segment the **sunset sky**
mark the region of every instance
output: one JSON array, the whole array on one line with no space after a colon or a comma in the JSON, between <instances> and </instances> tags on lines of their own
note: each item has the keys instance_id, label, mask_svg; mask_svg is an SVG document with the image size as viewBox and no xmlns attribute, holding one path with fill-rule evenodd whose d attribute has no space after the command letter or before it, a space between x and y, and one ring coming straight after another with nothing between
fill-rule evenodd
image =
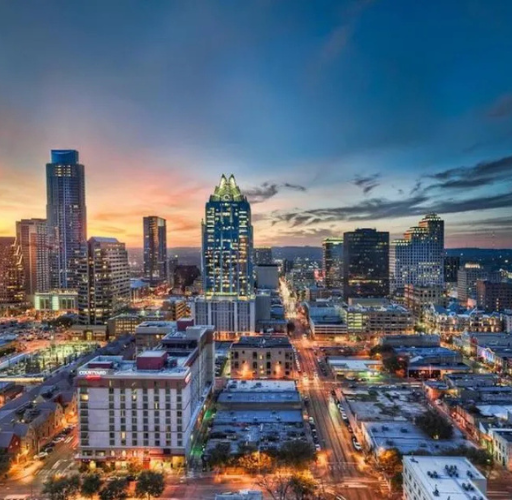
<instances>
[{"instance_id":1,"label":"sunset sky","mask_svg":"<svg viewBox=\"0 0 512 500\"><path fill-rule=\"evenodd\" d=\"M115 236L132 247L142 245L142 216L157 215L167 218L169 246L200 246L200 223L205 203L222 173L233 174L252 202L256 244L320 245L322 238L359 227L376 227L397 236L429 211L437 211L447 222L447 246L512 247L512 2L508 0L385 0L379 1L215 0L0 1L0 235L13 235L16 219L45 216L45 168L51 149L76 148L87 171L88 236Z\"/></svg>"}]
</instances>

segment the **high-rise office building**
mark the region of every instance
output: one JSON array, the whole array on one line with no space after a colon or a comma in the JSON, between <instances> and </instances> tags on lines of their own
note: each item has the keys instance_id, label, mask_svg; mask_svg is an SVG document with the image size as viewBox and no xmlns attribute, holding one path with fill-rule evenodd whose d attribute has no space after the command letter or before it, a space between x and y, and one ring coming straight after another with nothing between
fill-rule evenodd
<instances>
[{"instance_id":1,"label":"high-rise office building","mask_svg":"<svg viewBox=\"0 0 512 500\"><path fill-rule=\"evenodd\" d=\"M86 212L84 166L80 164L78 151L72 150L51 150L51 163L46 164L47 198L47 224L52 247L50 258L51 287L63 289L78 288L78 268L86 245Z\"/></svg>"},{"instance_id":2,"label":"high-rise office building","mask_svg":"<svg viewBox=\"0 0 512 500\"><path fill-rule=\"evenodd\" d=\"M390 276L391 292L401 294L406 284L425 286L444 284L444 222L437 214L428 214L415 226L406 231L403 238L395 240L390 245Z\"/></svg>"},{"instance_id":3,"label":"high-rise office building","mask_svg":"<svg viewBox=\"0 0 512 500\"><path fill-rule=\"evenodd\" d=\"M128 305L130 298L130 285L128 257L125 245L114 238L92 237L87 244L87 255L82 259L79 271L80 277L78 299L79 323L87 325L101 325L106 324L109 318Z\"/></svg>"},{"instance_id":4,"label":"high-rise office building","mask_svg":"<svg viewBox=\"0 0 512 500\"><path fill-rule=\"evenodd\" d=\"M253 270L252 266L253 246L253 228L251 222L251 209L246 197L241 192L232 174L228 180L223 174L220 182L206 204L206 210L205 219L202 224L202 257L203 289L206 296L221 296L239 298L245 298L253 296Z\"/></svg>"},{"instance_id":5,"label":"high-rise office building","mask_svg":"<svg viewBox=\"0 0 512 500\"><path fill-rule=\"evenodd\" d=\"M512 309L512 282L494 282L486 280L477 280L476 286L477 294L477 307L487 312L503 312Z\"/></svg>"},{"instance_id":6,"label":"high-rise office building","mask_svg":"<svg viewBox=\"0 0 512 500\"><path fill-rule=\"evenodd\" d=\"M25 302L24 282L23 259L20 247L15 237L0 237L0 304L16 304Z\"/></svg>"},{"instance_id":7,"label":"high-rise office building","mask_svg":"<svg viewBox=\"0 0 512 500\"><path fill-rule=\"evenodd\" d=\"M501 280L501 273L498 271L491 271L482 266L480 263L471 262L467 262L464 266L459 268L457 275L457 298L460 303L464 305L468 305L468 300L477 300L477 280L486 280L490 282L499 283Z\"/></svg>"},{"instance_id":8,"label":"high-rise office building","mask_svg":"<svg viewBox=\"0 0 512 500\"><path fill-rule=\"evenodd\" d=\"M386 297L389 293L389 233L367 228L344 233L343 240L343 287L345 299L356 297Z\"/></svg>"},{"instance_id":9,"label":"high-rise office building","mask_svg":"<svg viewBox=\"0 0 512 500\"><path fill-rule=\"evenodd\" d=\"M169 279L168 278L167 237L166 219L155 216L148 216L143 218L143 227L144 239L143 243L144 257L144 276L153 284L157 284Z\"/></svg>"},{"instance_id":10,"label":"high-rise office building","mask_svg":"<svg viewBox=\"0 0 512 500\"><path fill-rule=\"evenodd\" d=\"M322 245L323 249L323 264L324 282L326 288L341 288L343 284L343 238L325 238Z\"/></svg>"},{"instance_id":11,"label":"high-rise office building","mask_svg":"<svg viewBox=\"0 0 512 500\"><path fill-rule=\"evenodd\" d=\"M445 283L457 283L457 274L461 264L459 256L445 256L444 263L444 279Z\"/></svg>"},{"instance_id":12,"label":"high-rise office building","mask_svg":"<svg viewBox=\"0 0 512 500\"><path fill-rule=\"evenodd\" d=\"M258 247L254 249L254 265L269 265L273 263L272 248L270 247Z\"/></svg>"},{"instance_id":13,"label":"high-rise office building","mask_svg":"<svg viewBox=\"0 0 512 500\"><path fill-rule=\"evenodd\" d=\"M28 296L34 296L36 292L49 292L50 286L49 247L47 225L45 219L24 219L16 223L16 227L17 239L19 243L23 257L25 291Z\"/></svg>"}]
</instances>

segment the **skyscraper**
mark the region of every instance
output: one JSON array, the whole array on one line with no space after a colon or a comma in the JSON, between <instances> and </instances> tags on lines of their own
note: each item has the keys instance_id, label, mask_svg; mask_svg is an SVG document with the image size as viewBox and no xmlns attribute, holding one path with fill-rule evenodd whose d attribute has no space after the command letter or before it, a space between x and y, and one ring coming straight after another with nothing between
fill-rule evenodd
<instances>
[{"instance_id":1,"label":"skyscraper","mask_svg":"<svg viewBox=\"0 0 512 500\"><path fill-rule=\"evenodd\" d=\"M23 261L21 250L19 245L15 237L0 237L0 304L15 304L25 302L24 284Z\"/></svg>"},{"instance_id":2,"label":"skyscraper","mask_svg":"<svg viewBox=\"0 0 512 500\"><path fill-rule=\"evenodd\" d=\"M87 255L82 258L79 270L78 306L79 314L79 324L102 325L112 316L128 305L130 298L130 285L128 255L124 244L114 238L92 237L87 244Z\"/></svg>"},{"instance_id":3,"label":"skyscraper","mask_svg":"<svg viewBox=\"0 0 512 500\"><path fill-rule=\"evenodd\" d=\"M341 288L343 283L343 238L326 238L323 242L323 262L324 282L326 288Z\"/></svg>"},{"instance_id":4,"label":"skyscraper","mask_svg":"<svg viewBox=\"0 0 512 500\"><path fill-rule=\"evenodd\" d=\"M428 214L415 226L406 231L403 239L394 240L391 245L390 254L390 277L392 292L401 294L406 284L419 285L423 286L444 284L444 221L436 214Z\"/></svg>"},{"instance_id":5,"label":"skyscraper","mask_svg":"<svg viewBox=\"0 0 512 500\"><path fill-rule=\"evenodd\" d=\"M253 271L252 267L253 245L253 228L251 222L251 215L250 204L240 190L232 174L229 179L222 175L220 183L215 189L206 205L205 219L202 224L202 255L203 289L206 296L220 296L246 298L253 295Z\"/></svg>"},{"instance_id":6,"label":"skyscraper","mask_svg":"<svg viewBox=\"0 0 512 500\"><path fill-rule=\"evenodd\" d=\"M254 249L254 265L266 265L273 264L272 247L258 247Z\"/></svg>"},{"instance_id":7,"label":"skyscraper","mask_svg":"<svg viewBox=\"0 0 512 500\"><path fill-rule=\"evenodd\" d=\"M344 233L343 241L343 280L344 298L359 297L386 297L389 293L389 233L376 231L375 229L364 228Z\"/></svg>"},{"instance_id":8,"label":"skyscraper","mask_svg":"<svg viewBox=\"0 0 512 500\"><path fill-rule=\"evenodd\" d=\"M158 284L168 279L167 241L167 235L166 220L156 216L148 216L143 218L143 229L144 239L143 243L144 257L144 276L153 284Z\"/></svg>"},{"instance_id":9,"label":"skyscraper","mask_svg":"<svg viewBox=\"0 0 512 500\"><path fill-rule=\"evenodd\" d=\"M84 166L80 164L78 150L51 150L51 163L46 164L47 196L47 223L52 246L50 258L51 288L78 288L78 267L85 248L86 240L86 215Z\"/></svg>"},{"instance_id":10,"label":"skyscraper","mask_svg":"<svg viewBox=\"0 0 512 500\"><path fill-rule=\"evenodd\" d=\"M24 219L16 223L16 227L17 239L19 243L23 257L25 291L27 295L32 296L37 292L47 292L50 288L49 247L47 224L45 219Z\"/></svg>"}]
</instances>

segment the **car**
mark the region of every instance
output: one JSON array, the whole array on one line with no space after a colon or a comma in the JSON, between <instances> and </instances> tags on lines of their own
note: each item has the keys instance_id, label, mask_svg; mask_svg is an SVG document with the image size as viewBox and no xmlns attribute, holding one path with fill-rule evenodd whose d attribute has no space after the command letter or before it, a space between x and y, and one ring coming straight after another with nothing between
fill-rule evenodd
<instances>
[{"instance_id":1,"label":"car","mask_svg":"<svg viewBox=\"0 0 512 500\"><path fill-rule=\"evenodd\" d=\"M45 451L41 451L41 452L36 455L35 455L34 459L44 460L49 454L49 453Z\"/></svg>"},{"instance_id":2,"label":"car","mask_svg":"<svg viewBox=\"0 0 512 500\"><path fill-rule=\"evenodd\" d=\"M316 443L315 445L315 449L316 451L320 451L321 449L321 447L319 443Z\"/></svg>"},{"instance_id":3,"label":"car","mask_svg":"<svg viewBox=\"0 0 512 500\"><path fill-rule=\"evenodd\" d=\"M335 397L336 397L336 392L333 388L331 391L331 395Z\"/></svg>"},{"instance_id":4,"label":"car","mask_svg":"<svg viewBox=\"0 0 512 500\"><path fill-rule=\"evenodd\" d=\"M349 425L348 424L347 428L349 432L349 433L353 434L354 432L351 426Z\"/></svg>"},{"instance_id":5,"label":"car","mask_svg":"<svg viewBox=\"0 0 512 500\"><path fill-rule=\"evenodd\" d=\"M436 399L435 403L437 404L435 405L441 406L443 403L444 402L440 399Z\"/></svg>"},{"instance_id":6,"label":"car","mask_svg":"<svg viewBox=\"0 0 512 500\"><path fill-rule=\"evenodd\" d=\"M311 415L309 418L309 422L310 424L314 423L314 419Z\"/></svg>"},{"instance_id":7,"label":"car","mask_svg":"<svg viewBox=\"0 0 512 500\"><path fill-rule=\"evenodd\" d=\"M348 420L348 418L347 414L343 411L341 411L341 418L344 420Z\"/></svg>"},{"instance_id":8,"label":"car","mask_svg":"<svg viewBox=\"0 0 512 500\"><path fill-rule=\"evenodd\" d=\"M352 438L352 443L355 450L358 451L362 451L362 447L359 443L355 437Z\"/></svg>"}]
</instances>

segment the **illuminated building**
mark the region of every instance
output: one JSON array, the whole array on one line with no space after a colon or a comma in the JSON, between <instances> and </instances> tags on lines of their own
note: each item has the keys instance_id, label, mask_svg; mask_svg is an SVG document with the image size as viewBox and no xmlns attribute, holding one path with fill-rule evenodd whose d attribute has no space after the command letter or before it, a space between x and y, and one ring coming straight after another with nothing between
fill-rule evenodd
<instances>
[{"instance_id":1,"label":"illuminated building","mask_svg":"<svg viewBox=\"0 0 512 500\"><path fill-rule=\"evenodd\" d=\"M414 315L415 319L419 320L423 320L423 312L425 307L431 304L438 305L444 305L446 299L443 286L437 285L425 286L409 284L406 284L404 288L404 301L405 305Z\"/></svg>"},{"instance_id":2,"label":"illuminated building","mask_svg":"<svg viewBox=\"0 0 512 500\"><path fill-rule=\"evenodd\" d=\"M403 480L404 500L410 500L463 499L468 499L486 500L487 480L477 468L465 457L446 456L411 456L403 456Z\"/></svg>"},{"instance_id":3,"label":"illuminated building","mask_svg":"<svg viewBox=\"0 0 512 500\"><path fill-rule=\"evenodd\" d=\"M51 243L50 266L50 272L51 278L50 287L60 289L78 289L78 270L86 242L86 215L84 166L80 164L78 151L72 150L51 150L51 163L46 164L47 198L47 218L48 230Z\"/></svg>"},{"instance_id":4,"label":"illuminated building","mask_svg":"<svg viewBox=\"0 0 512 500\"><path fill-rule=\"evenodd\" d=\"M16 223L16 233L23 257L24 276L25 284L25 291L27 295L33 297L36 292L45 292L49 290L50 284L49 255L49 246L47 226L45 219L24 219Z\"/></svg>"},{"instance_id":5,"label":"illuminated building","mask_svg":"<svg viewBox=\"0 0 512 500\"><path fill-rule=\"evenodd\" d=\"M457 283L457 274L460 267L460 256L445 256L444 263L444 279L445 283Z\"/></svg>"},{"instance_id":6,"label":"illuminated building","mask_svg":"<svg viewBox=\"0 0 512 500\"><path fill-rule=\"evenodd\" d=\"M25 299L23 259L20 247L15 237L0 237L0 304L16 304L23 303Z\"/></svg>"},{"instance_id":7,"label":"illuminated building","mask_svg":"<svg viewBox=\"0 0 512 500\"><path fill-rule=\"evenodd\" d=\"M477 280L476 288L477 290L477 307L487 312L501 312L512 308L512 282L493 282L485 280Z\"/></svg>"},{"instance_id":8,"label":"illuminated building","mask_svg":"<svg viewBox=\"0 0 512 500\"><path fill-rule=\"evenodd\" d=\"M390 284L392 293L401 294L406 284L426 286L437 285L444 286L444 221L435 214L428 214L415 226L406 231L403 239L394 240L391 244L390 251Z\"/></svg>"},{"instance_id":9,"label":"illuminated building","mask_svg":"<svg viewBox=\"0 0 512 500\"><path fill-rule=\"evenodd\" d=\"M273 264L273 260L272 251L271 247L258 247L254 249L254 265L269 265Z\"/></svg>"},{"instance_id":10,"label":"illuminated building","mask_svg":"<svg viewBox=\"0 0 512 500\"><path fill-rule=\"evenodd\" d=\"M214 357L213 328L206 326L189 327L183 332L170 332L163 340L164 345L162 350L148 350L138 355L135 361L125 361L122 356L98 356L78 369L77 375L79 424L79 460L86 462L108 462L118 467L124 467L130 462L135 462L145 467L150 467L152 463L166 462L175 466L183 465L192 448L194 431L200 422L204 406L212 390L214 378Z\"/></svg>"},{"instance_id":11,"label":"illuminated building","mask_svg":"<svg viewBox=\"0 0 512 500\"><path fill-rule=\"evenodd\" d=\"M374 229L366 228L344 233L343 256L343 283L345 300L352 297L386 297L389 293L389 232L378 232Z\"/></svg>"},{"instance_id":12,"label":"illuminated building","mask_svg":"<svg viewBox=\"0 0 512 500\"><path fill-rule=\"evenodd\" d=\"M477 299L477 292L476 285L478 280L487 280L493 282L501 282L501 275L499 271L490 271L486 269L478 263L472 263L468 262L458 270L457 277L457 300L463 305L467 305L469 299Z\"/></svg>"},{"instance_id":13,"label":"illuminated building","mask_svg":"<svg viewBox=\"0 0 512 500\"><path fill-rule=\"evenodd\" d=\"M168 272L167 245L167 237L166 220L156 216L148 216L143 218L143 234L144 272L144 277L153 284L157 284L169 279Z\"/></svg>"},{"instance_id":14,"label":"illuminated building","mask_svg":"<svg viewBox=\"0 0 512 500\"><path fill-rule=\"evenodd\" d=\"M323 249L323 270L325 287L330 289L333 288L341 288L343 284L343 238L325 238L322 245Z\"/></svg>"},{"instance_id":15,"label":"illuminated building","mask_svg":"<svg viewBox=\"0 0 512 500\"><path fill-rule=\"evenodd\" d=\"M80 277L78 299L79 323L83 325L101 325L106 324L109 318L117 313L129 304L130 296L130 286L128 257L125 245L114 238L94 237L87 242L87 255L82 260L80 268Z\"/></svg>"},{"instance_id":16,"label":"illuminated building","mask_svg":"<svg viewBox=\"0 0 512 500\"><path fill-rule=\"evenodd\" d=\"M253 242L253 228L251 222L251 214L250 205L246 198L241 192L233 176L228 179L223 175L219 184L206 204L205 218L202 224L202 256L203 290L206 297L214 296L233 297L240 298L253 296L253 273L252 264Z\"/></svg>"},{"instance_id":17,"label":"illuminated building","mask_svg":"<svg viewBox=\"0 0 512 500\"><path fill-rule=\"evenodd\" d=\"M288 337L284 335L273 335L271 336L242 336L238 341L233 343L230 348L231 372L231 378L253 378L257 379L266 378L272 379L289 378L293 378L295 373L294 368L294 352L290 341Z\"/></svg>"},{"instance_id":18,"label":"illuminated building","mask_svg":"<svg viewBox=\"0 0 512 500\"><path fill-rule=\"evenodd\" d=\"M213 324L219 332L244 332L254 330L255 319L254 279L252 262L253 256L253 228L251 222L250 204L241 192L232 174L228 179L223 174L220 183L215 189L206 205L205 219L202 223L202 273L204 297L196 297L191 305L192 313L197 324Z\"/></svg>"},{"instance_id":19,"label":"illuminated building","mask_svg":"<svg viewBox=\"0 0 512 500\"><path fill-rule=\"evenodd\" d=\"M53 290L46 292L36 292L34 299L34 306L37 311L54 312L69 312L77 310L77 300L78 292L74 290L65 289L67 290Z\"/></svg>"}]
</instances>

